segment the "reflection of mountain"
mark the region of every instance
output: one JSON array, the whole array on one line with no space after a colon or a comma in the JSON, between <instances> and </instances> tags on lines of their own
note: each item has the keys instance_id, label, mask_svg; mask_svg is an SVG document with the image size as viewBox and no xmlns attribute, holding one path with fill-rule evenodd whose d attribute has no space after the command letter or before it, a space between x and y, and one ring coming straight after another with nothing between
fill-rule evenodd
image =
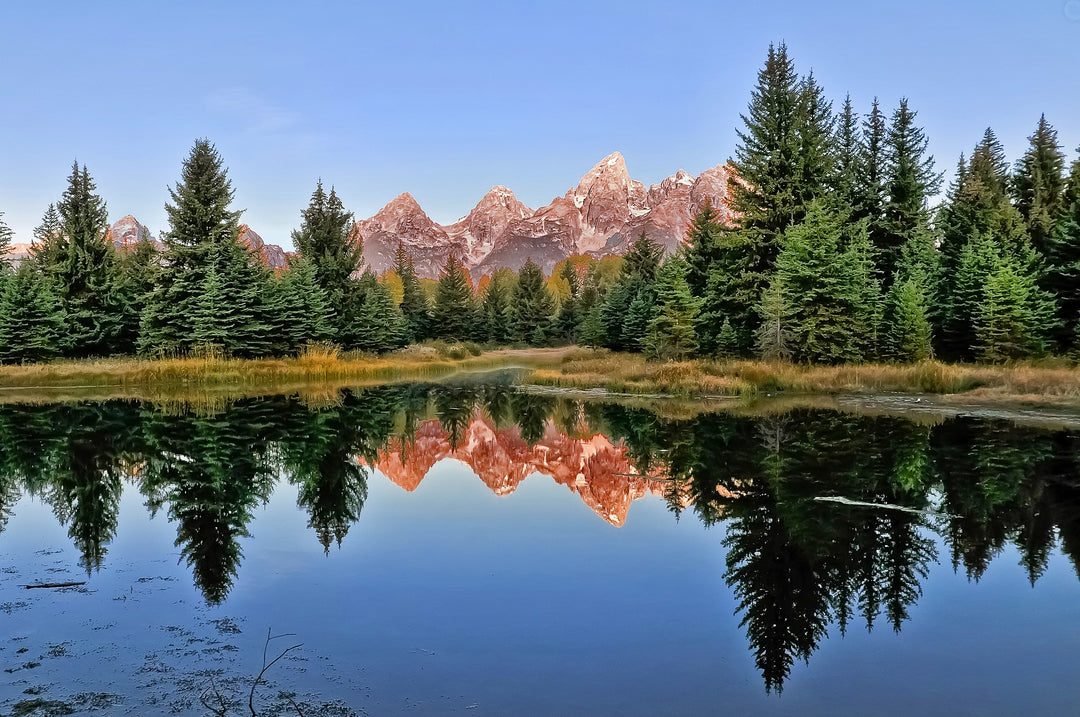
<instances>
[{"instance_id":1,"label":"reflection of mountain","mask_svg":"<svg viewBox=\"0 0 1080 717\"><path fill-rule=\"evenodd\" d=\"M498 496L513 493L523 480L534 473L547 475L580 496L583 502L605 520L619 527L625 522L631 503L649 493L663 495L663 483L638 474L630 461L625 447L598 433L586 438L573 438L559 431L551 420L547 420L542 438L530 447L522 437L518 428L498 429L489 421L477 414L469 423L461 443L456 450L451 447L450 436L436 419L419 424L413 442L391 444L380 451L375 466L396 484L409 492L415 490L435 463L446 458L456 459L464 463Z\"/></svg>"}]
</instances>

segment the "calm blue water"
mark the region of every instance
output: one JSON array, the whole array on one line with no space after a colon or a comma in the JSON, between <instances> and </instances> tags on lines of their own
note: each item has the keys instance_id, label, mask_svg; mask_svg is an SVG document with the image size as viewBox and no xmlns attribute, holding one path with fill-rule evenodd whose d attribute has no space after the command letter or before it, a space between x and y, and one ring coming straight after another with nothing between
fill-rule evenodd
<instances>
[{"instance_id":1,"label":"calm blue water","mask_svg":"<svg viewBox=\"0 0 1080 717\"><path fill-rule=\"evenodd\" d=\"M267 630L295 635L272 640L267 657L303 642L268 671L253 700L259 714L320 714L885 714L1075 714L1080 703L1080 584L1073 558L1080 534L1080 486L1075 469L1080 435L959 418L931 425L810 410L764 419L716 413L674 420L648 410L517 395L516 391L426 387L369 390L317 408L286 398L244 401L211 414L124 403L0 408L4 503L0 553L0 710L44 714L59 707L90 714L213 714L204 704L245 715L251 682L260 669ZM86 581L68 589L25 589L27 583Z\"/></svg>"}]
</instances>

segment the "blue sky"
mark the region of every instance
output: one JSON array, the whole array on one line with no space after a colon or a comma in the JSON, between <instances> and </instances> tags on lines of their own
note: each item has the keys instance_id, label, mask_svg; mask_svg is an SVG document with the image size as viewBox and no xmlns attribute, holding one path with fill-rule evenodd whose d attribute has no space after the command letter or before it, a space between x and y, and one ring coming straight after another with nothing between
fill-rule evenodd
<instances>
[{"instance_id":1,"label":"blue sky","mask_svg":"<svg viewBox=\"0 0 1080 717\"><path fill-rule=\"evenodd\" d=\"M348 208L365 218L402 191L411 191L435 221L450 222L468 211L492 184L506 184L534 208L561 194L606 153L621 150L634 177L650 184L682 167L695 174L732 156L738 120L770 41L785 40L801 72L812 69L837 104L848 91L862 111L876 94L890 108L907 95L926 128L940 168L949 170L991 125L1013 159L1021 153L1040 113L1048 114L1072 160L1080 138L1080 0L952 2L677 2L372 2L218 2L6 2L0 12L0 210L23 242L48 203L58 198L73 158L87 164L109 206L111 220L131 212L155 232L165 227L166 188L179 177L180 164L196 137L210 137L226 160L245 219L269 241L286 244L318 177L336 186Z\"/></svg>"}]
</instances>

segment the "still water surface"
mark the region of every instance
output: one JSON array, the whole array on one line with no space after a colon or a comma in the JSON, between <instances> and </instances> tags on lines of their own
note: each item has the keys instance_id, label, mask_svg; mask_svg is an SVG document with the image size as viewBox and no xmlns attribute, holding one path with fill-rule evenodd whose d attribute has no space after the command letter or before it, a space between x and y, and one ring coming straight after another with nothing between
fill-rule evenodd
<instances>
[{"instance_id":1,"label":"still water surface","mask_svg":"<svg viewBox=\"0 0 1080 717\"><path fill-rule=\"evenodd\" d=\"M1080 600L1080 434L995 420L873 417L812 408L773 414L576 401L497 385L397 385L321 397L273 397L195 406L120 402L0 406L0 712L6 714L247 714L250 688L262 665L267 632L293 634L270 641L267 662L290 645L304 643L268 669L252 700L259 714L571 714L1075 714L1080 708ZM24 584L84 582L65 589L25 589Z\"/></svg>"}]
</instances>

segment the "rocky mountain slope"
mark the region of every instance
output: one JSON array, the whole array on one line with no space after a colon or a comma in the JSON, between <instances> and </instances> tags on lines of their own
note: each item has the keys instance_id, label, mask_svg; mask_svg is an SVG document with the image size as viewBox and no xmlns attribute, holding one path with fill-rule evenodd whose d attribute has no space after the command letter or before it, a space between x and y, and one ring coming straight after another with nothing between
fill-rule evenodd
<instances>
[{"instance_id":1,"label":"rocky mountain slope","mask_svg":"<svg viewBox=\"0 0 1080 717\"><path fill-rule=\"evenodd\" d=\"M670 252L678 246L693 215L709 200L721 213L725 221L731 221L728 180L732 170L723 164L707 170L696 177L682 170L649 187L631 178L622 155L616 152L601 160L571 190L535 211L521 202L508 187L494 186L465 217L445 227L431 220L412 195L404 192L370 218L359 222L367 263L379 273L391 266L396 248L400 242L412 256L419 274L434 279L449 253L461 258L475 278L503 267L517 269L530 257L549 274L557 262L571 255L599 256L624 252L631 241L643 232Z\"/></svg>"}]
</instances>

